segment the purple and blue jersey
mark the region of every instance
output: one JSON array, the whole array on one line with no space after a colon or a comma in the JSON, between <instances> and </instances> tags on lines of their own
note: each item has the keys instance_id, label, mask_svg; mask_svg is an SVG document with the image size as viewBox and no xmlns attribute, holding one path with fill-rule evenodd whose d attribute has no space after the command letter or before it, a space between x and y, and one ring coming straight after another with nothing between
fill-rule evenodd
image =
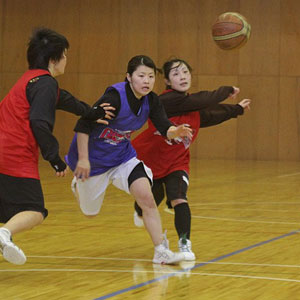
<instances>
[{"instance_id":1,"label":"purple and blue jersey","mask_svg":"<svg viewBox=\"0 0 300 300\"><path fill-rule=\"evenodd\" d=\"M119 113L117 117L109 122L109 125L100 124L93 130L89 136L89 142L88 146L89 152L89 159L91 166L91 171L90 176L99 175L127 161L136 156L136 152L130 141L132 132L133 132L141 128L147 120L149 115L149 105L148 96L146 96L141 99L142 103L137 115L133 113L128 103L125 87L126 82L120 82L107 88L106 92L112 89L116 89L120 96L121 105ZM78 159L77 138L77 134L75 134L68 153L66 157L66 162L74 172Z\"/></svg>"}]
</instances>

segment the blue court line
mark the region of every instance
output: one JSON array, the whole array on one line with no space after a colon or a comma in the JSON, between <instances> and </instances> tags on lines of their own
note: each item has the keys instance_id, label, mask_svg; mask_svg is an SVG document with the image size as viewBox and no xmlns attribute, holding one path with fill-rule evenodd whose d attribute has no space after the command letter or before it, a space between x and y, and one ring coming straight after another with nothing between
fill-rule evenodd
<instances>
[{"instance_id":1,"label":"blue court line","mask_svg":"<svg viewBox=\"0 0 300 300\"><path fill-rule=\"evenodd\" d=\"M210 263L218 261L249 250L269 243L298 233L300 232L300 230L296 230L280 236L264 241L255 244L230 253L225 255L220 256L216 258L206 262L198 264L191 268L182 269L177 271L176 272L167 274L153 279L124 289L105 295L95 299L93 300L102 300L114 297L115 296L128 292L150 284L156 282L178 275L178 273L180 273L195 269L206 265Z\"/></svg>"}]
</instances>

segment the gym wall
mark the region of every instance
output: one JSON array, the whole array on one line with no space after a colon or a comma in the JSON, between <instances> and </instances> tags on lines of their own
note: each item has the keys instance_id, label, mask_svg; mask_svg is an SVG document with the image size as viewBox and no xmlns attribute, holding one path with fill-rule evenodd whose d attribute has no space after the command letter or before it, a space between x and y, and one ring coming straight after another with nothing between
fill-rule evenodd
<instances>
[{"instance_id":1,"label":"gym wall","mask_svg":"<svg viewBox=\"0 0 300 300\"><path fill-rule=\"evenodd\" d=\"M107 86L124 79L128 60L133 56L139 54L150 55L160 68L165 59L176 56L187 60L193 68L193 82L191 91L208 90L215 89L222 85L234 85L241 88L239 99L248 98L252 99L251 110L242 117L211 128L202 129L192 149L193 158L268 160L285 160L298 161L300 157L299 128L300 116L300 62L298 58L300 51L300 0L150 0L0 0L0 95L2 99L22 73L27 69L26 56L27 42L33 28L37 26L49 27L63 34L68 38L71 47L68 53L68 62L65 74L57 78L61 87L69 91L80 99L92 104L101 96ZM252 27L251 38L244 47L238 50L225 51L218 49L211 37L211 26L218 15L227 11L235 11L245 15ZM67 113L58 111L55 129L55 134L60 142L62 155L67 152L73 134L73 130L77 117ZM158 93L164 89L163 78L159 75L154 89ZM234 103L227 99L225 103Z\"/></svg>"}]
</instances>

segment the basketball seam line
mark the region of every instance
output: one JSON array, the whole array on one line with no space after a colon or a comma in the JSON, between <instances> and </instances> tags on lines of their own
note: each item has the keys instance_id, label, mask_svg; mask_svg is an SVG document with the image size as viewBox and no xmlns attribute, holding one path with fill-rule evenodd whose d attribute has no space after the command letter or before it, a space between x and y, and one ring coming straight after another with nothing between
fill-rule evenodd
<instances>
[{"instance_id":1,"label":"basketball seam line","mask_svg":"<svg viewBox=\"0 0 300 300\"><path fill-rule=\"evenodd\" d=\"M235 13L230 13L232 14L238 18L243 23L243 27L240 31L230 34L222 36L215 36L212 38L216 41L220 41L225 40L230 38L234 38L240 35L241 34L245 35L248 39L249 38L250 32L251 27L250 24L245 21L244 18L240 17L240 15Z\"/></svg>"}]
</instances>

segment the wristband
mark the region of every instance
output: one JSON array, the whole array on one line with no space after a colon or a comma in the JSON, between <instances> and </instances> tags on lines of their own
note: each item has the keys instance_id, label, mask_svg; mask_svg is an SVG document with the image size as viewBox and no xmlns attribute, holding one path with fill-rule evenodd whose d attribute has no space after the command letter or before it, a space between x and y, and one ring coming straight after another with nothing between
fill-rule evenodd
<instances>
[{"instance_id":1,"label":"wristband","mask_svg":"<svg viewBox=\"0 0 300 300\"><path fill-rule=\"evenodd\" d=\"M59 158L57 159L56 159L52 161L50 161L51 166L53 167L56 172L63 172L66 168L67 167L64 161Z\"/></svg>"}]
</instances>

